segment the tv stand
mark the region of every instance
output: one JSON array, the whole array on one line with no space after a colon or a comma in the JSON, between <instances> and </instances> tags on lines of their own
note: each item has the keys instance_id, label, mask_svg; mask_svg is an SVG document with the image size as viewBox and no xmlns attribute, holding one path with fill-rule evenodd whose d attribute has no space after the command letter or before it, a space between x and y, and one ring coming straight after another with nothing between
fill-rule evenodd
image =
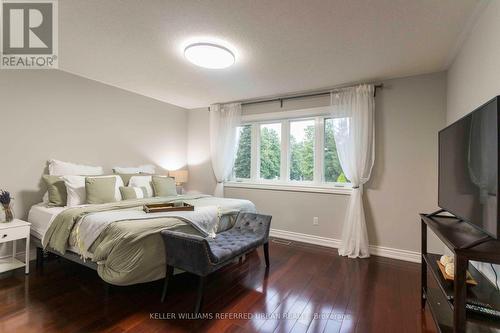
<instances>
[{"instance_id":1,"label":"tv stand","mask_svg":"<svg viewBox=\"0 0 500 333\"><path fill-rule=\"evenodd\" d=\"M440 209L436 211L425 215L428 217L447 217L445 216L439 215L442 213L447 212L447 211L443 209Z\"/></svg>"},{"instance_id":2,"label":"tv stand","mask_svg":"<svg viewBox=\"0 0 500 333\"><path fill-rule=\"evenodd\" d=\"M438 212L431 214L420 214L421 220L421 238L422 260L421 266L422 308L428 304L439 332L500 332L500 319L466 312L466 303L473 303L490 304L495 310L500 310L500 293L493 284L474 268L468 261L476 261L500 264L500 241L493 238L457 218L450 216L441 216ZM443 278L437 264L440 254L427 253L427 230L428 226L441 241L454 253L455 265L455 277L453 282L448 281ZM479 284L471 288L466 285L466 273L468 269Z\"/></svg>"},{"instance_id":3,"label":"tv stand","mask_svg":"<svg viewBox=\"0 0 500 333\"><path fill-rule=\"evenodd\" d=\"M444 210L445 209L440 209L436 211L425 215L426 217L431 218L435 217L438 218L448 218L453 219L457 222L466 222L460 218L457 217L452 215L441 215L441 213L444 213L448 211ZM485 234L484 235L484 236L479 238L473 239L470 243L466 244L468 243L462 245L462 249L465 249L470 248L492 239L491 237Z\"/></svg>"},{"instance_id":4,"label":"tv stand","mask_svg":"<svg viewBox=\"0 0 500 333\"><path fill-rule=\"evenodd\" d=\"M482 243L492 240L493 239L489 236L483 236L485 237L476 240L468 244L466 244L460 249L467 249L472 248ZM462 220L461 222L463 222Z\"/></svg>"}]
</instances>

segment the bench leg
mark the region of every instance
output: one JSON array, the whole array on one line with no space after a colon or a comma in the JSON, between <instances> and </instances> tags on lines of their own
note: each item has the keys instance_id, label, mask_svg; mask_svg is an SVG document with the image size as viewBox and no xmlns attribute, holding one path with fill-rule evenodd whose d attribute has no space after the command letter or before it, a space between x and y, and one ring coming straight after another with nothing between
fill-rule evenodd
<instances>
[{"instance_id":1,"label":"bench leg","mask_svg":"<svg viewBox=\"0 0 500 333\"><path fill-rule=\"evenodd\" d=\"M269 267L270 266L269 261L269 245L267 241L263 246L264 253L266 265L266 267Z\"/></svg>"},{"instance_id":2,"label":"bench leg","mask_svg":"<svg viewBox=\"0 0 500 333\"><path fill-rule=\"evenodd\" d=\"M199 277L198 290L197 300L196 302L195 311L193 311L197 314L200 313L201 307L202 307L204 292L206 281L207 276L201 276Z\"/></svg>"},{"instance_id":3,"label":"bench leg","mask_svg":"<svg viewBox=\"0 0 500 333\"><path fill-rule=\"evenodd\" d=\"M165 299L167 293L168 285L169 281L173 275L174 267L169 265L167 265L166 268L166 274L164 282L164 285L161 298L161 302L163 303Z\"/></svg>"}]
</instances>

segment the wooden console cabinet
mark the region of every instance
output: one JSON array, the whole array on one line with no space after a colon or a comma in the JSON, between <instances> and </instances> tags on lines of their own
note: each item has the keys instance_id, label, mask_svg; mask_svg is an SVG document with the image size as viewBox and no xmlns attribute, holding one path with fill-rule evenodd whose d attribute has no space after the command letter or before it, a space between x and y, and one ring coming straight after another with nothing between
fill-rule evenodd
<instances>
[{"instance_id":1,"label":"wooden console cabinet","mask_svg":"<svg viewBox=\"0 0 500 333\"><path fill-rule=\"evenodd\" d=\"M500 264L500 241L489 236L457 218L448 216L420 214L421 220L421 238L422 260L421 266L422 308L428 304L439 332L500 332L500 319L477 314L466 310L467 301L474 301L492 305L495 309L500 309L500 293L493 284L471 265L469 261L475 261ZM455 266L454 281L448 281L443 278L436 262L441 256L437 254L427 252L427 228L431 229L448 248L455 254ZM466 273L468 269L479 284L476 286L466 286Z\"/></svg>"}]
</instances>

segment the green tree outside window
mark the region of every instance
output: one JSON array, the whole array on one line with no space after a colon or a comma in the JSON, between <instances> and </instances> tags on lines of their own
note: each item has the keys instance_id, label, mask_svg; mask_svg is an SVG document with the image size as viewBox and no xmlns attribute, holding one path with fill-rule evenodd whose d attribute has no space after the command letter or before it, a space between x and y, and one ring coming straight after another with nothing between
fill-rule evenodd
<instances>
[{"instance_id":1,"label":"green tree outside window","mask_svg":"<svg viewBox=\"0 0 500 333\"><path fill-rule=\"evenodd\" d=\"M260 146L260 174L261 178L271 180L276 180L280 178L281 154L281 140L279 128L280 124L271 124L267 125L261 125Z\"/></svg>"},{"instance_id":2,"label":"green tree outside window","mask_svg":"<svg viewBox=\"0 0 500 333\"><path fill-rule=\"evenodd\" d=\"M246 125L238 128L239 134L239 141L237 153L235 163L234 170L236 178L251 179L251 125Z\"/></svg>"},{"instance_id":3,"label":"green tree outside window","mask_svg":"<svg viewBox=\"0 0 500 333\"><path fill-rule=\"evenodd\" d=\"M315 131L314 120L307 120L303 121L290 122L290 180L299 181L312 181L314 176L314 151Z\"/></svg>"}]
</instances>

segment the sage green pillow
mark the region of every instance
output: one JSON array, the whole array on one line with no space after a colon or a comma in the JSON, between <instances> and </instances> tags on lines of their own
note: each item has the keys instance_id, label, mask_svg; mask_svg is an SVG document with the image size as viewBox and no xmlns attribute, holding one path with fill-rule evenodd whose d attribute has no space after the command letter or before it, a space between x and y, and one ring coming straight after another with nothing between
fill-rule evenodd
<instances>
[{"instance_id":1,"label":"sage green pillow","mask_svg":"<svg viewBox=\"0 0 500 333\"><path fill-rule=\"evenodd\" d=\"M128 186L129 184L130 179L134 176L145 176L150 174L144 173L127 174L117 173L113 170L113 173L121 177L123 181L125 186Z\"/></svg>"},{"instance_id":2,"label":"sage green pillow","mask_svg":"<svg viewBox=\"0 0 500 333\"><path fill-rule=\"evenodd\" d=\"M127 187L120 187L120 191L122 196L122 200L138 199L147 198L149 197L148 192L146 187L133 187L129 186Z\"/></svg>"},{"instance_id":3,"label":"sage green pillow","mask_svg":"<svg viewBox=\"0 0 500 333\"><path fill-rule=\"evenodd\" d=\"M66 206L67 202L67 192L66 188L65 183L62 177L58 176L44 175L43 178L47 186L49 199L49 206Z\"/></svg>"},{"instance_id":4,"label":"sage green pillow","mask_svg":"<svg viewBox=\"0 0 500 333\"><path fill-rule=\"evenodd\" d=\"M116 178L112 176L110 177L87 177L85 180L86 198L88 204L101 204L113 202L117 202L116 195Z\"/></svg>"},{"instance_id":5,"label":"sage green pillow","mask_svg":"<svg viewBox=\"0 0 500 333\"><path fill-rule=\"evenodd\" d=\"M164 176L152 176L152 183L154 192L154 196L159 197L176 196L177 194L175 180L172 178Z\"/></svg>"}]
</instances>

